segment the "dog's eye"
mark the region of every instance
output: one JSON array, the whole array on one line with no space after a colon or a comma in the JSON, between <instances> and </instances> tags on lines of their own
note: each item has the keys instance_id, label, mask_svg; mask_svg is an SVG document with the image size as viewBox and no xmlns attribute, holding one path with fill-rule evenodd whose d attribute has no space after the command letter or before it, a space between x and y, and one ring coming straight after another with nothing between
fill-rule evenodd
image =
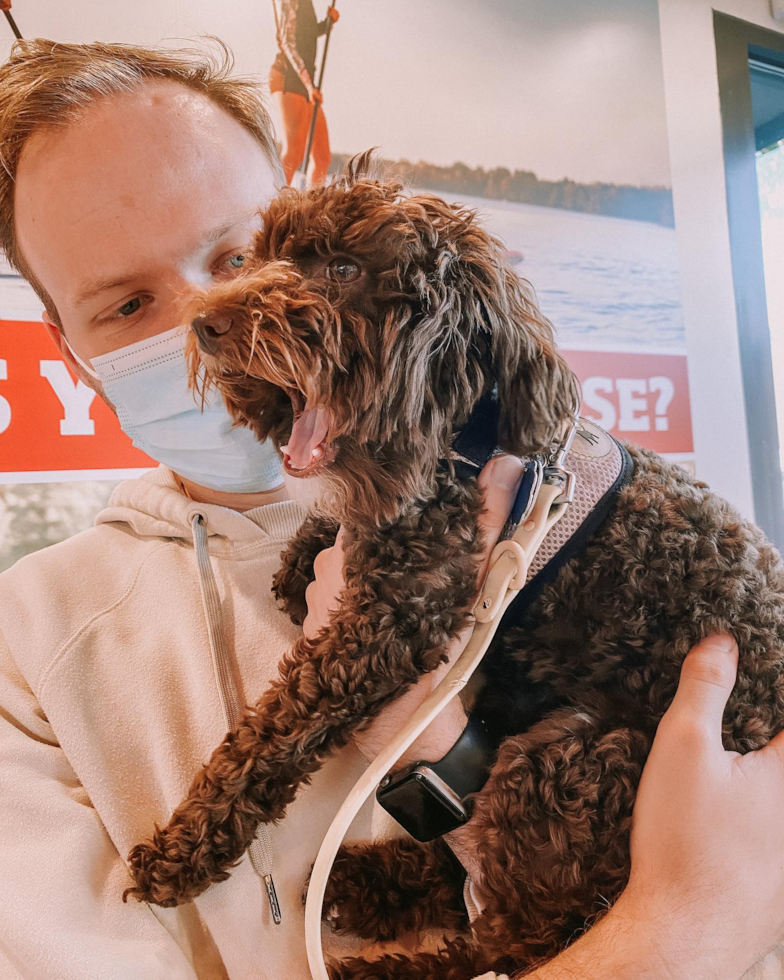
<instances>
[{"instance_id":1,"label":"dog's eye","mask_svg":"<svg viewBox=\"0 0 784 980\"><path fill-rule=\"evenodd\" d=\"M359 266L348 258L335 258L326 266L326 273L327 277L335 281L342 282L350 282L359 278L361 271Z\"/></svg>"}]
</instances>

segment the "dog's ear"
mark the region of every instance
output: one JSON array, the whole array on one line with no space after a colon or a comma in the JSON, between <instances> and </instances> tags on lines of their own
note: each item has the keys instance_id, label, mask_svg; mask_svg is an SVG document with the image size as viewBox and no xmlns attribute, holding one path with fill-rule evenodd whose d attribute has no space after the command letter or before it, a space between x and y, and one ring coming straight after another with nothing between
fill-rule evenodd
<instances>
[{"instance_id":1,"label":"dog's ear","mask_svg":"<svg viewBox=\"0 0 784 980\"><path fill-rule=\"evenodd\" d=\"M488 283L487 269L480 273L475 287L482 296L484 324L488 332L488 347L491 379L496 382L500 409L498 444L501 449L519 455L527 455L548 449L561 433L564 421L574 416L580 404L580 389L578 380L557 349L552 326L537 307L532 287L510 267L503 254L499 251Z\"/></svg>"},{"instance_id":2,"label":"dog's ear","mask_svg":"<svg viewBox=\"0 0 784 980\"><path fill-rule=\"evenodd\" d=\"M411 199L429 212L431 264L426 295L431 315L441 322L441 338L434 338L441 351L451 351L453 356L441 359L443 369L434 381L444 391L460 387L454 403L465 405L469 393L473 403L495 384L500 406L498 445L502 450L522 456L547 450L559 434L565 420L573 415L580 401L579 383L556 348L552 326L536 306L532 288L509 266L502 244L483 229L472 210L422 195Z\"/></svg>"}]
</instances>

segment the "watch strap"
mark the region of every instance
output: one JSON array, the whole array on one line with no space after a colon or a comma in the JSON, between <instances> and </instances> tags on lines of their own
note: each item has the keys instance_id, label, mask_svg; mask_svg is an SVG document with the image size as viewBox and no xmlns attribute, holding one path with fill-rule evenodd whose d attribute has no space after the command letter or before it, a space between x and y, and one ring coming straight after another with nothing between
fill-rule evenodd
<instances>
[{"instance_id":1,"label":"watch strap","mask_svg":"<svg viewBox=\"0 0 784 980\"><path fill-rule=\"evenodd\" d=\"M470 714L464 731L447 754L436 763L420 762L416 766L428 768L442 780L462 799L480 790L486 781L493 762L497 746L489 734L484 721L475 714Z\"/></svg>"}]
</instances>

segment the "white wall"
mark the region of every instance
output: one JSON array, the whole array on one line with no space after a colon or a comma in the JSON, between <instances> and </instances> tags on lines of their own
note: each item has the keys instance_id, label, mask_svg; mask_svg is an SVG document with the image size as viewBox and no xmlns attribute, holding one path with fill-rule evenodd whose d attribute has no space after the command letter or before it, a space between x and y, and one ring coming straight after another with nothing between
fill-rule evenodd
<instances>
[{"instance_id":1,"label":"white wall","mask_svg":"<svg viewBox=\"0 0 784 980\"><path fill-rule=\"evenodd\" d=\"M769 0L659 0L661 37L676 230L679 258L698 475L750 517L754 516L729 240L719 96L713 21L713 9L784 34L784 23L773 20Z\"/></svg>"}]
</instances>

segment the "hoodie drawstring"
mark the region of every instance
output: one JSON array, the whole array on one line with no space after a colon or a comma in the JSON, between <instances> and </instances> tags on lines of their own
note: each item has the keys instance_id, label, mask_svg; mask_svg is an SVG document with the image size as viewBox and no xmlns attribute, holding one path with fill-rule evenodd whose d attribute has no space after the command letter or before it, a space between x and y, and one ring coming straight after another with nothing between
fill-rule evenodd
<instances>
[{"instance_id":1,"label":"hoodie drawstring","mask_svg":"<svg viewBox=\"0 0 784 980\"><path fill-rule=\"evenodd\" d=\"M214 672L223 711L227 733L235 727L241 712L239 698L232 674L222 619L219 595L209 555L207 525L203 515L195 513L191 521L193 539L198 568L200 589L207 627ZM264 884L275 924L281 924L281 911L272 875L273 859L272 839L267 825L262 823L258 827L255 838L249 847L248 851L253 868Z\"/></svg>"}]
</instances>

